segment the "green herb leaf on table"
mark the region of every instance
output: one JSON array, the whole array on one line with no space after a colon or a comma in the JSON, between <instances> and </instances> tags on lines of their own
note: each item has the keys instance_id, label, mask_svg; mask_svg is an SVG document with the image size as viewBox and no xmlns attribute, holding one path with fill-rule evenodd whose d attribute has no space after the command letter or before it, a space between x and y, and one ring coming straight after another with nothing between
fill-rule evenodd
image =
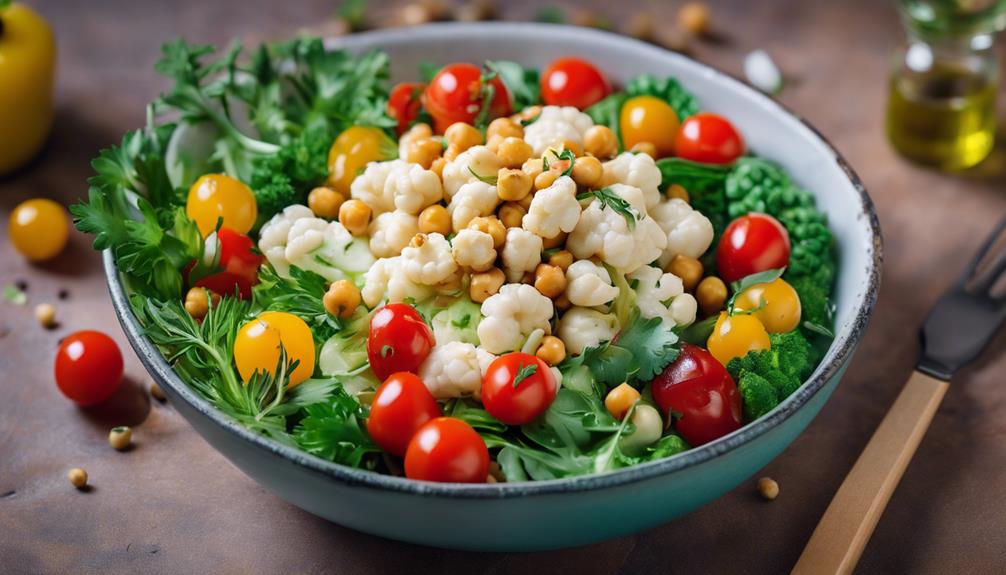
<instances>
[{"instance_id":1,"label":"green herb leaf on table","mask_svg":"<svg viewBox=\"0 0 1006 575\"><path fill-rule=\"evenodd\" d=\"M3 299L8 303L21 306L28 304L28 297L26 293L15 285L8 285L4 287L3 294Z\"/></svg>"}]
</instances>

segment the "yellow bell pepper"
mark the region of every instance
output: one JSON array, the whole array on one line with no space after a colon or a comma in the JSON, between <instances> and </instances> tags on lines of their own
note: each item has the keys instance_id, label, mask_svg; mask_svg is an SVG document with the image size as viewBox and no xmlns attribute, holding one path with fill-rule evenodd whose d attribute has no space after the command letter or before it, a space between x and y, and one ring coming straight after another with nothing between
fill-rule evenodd
<instances>
[{"instance_id":1,"label":"yellow bell pepper","mask_svg":"<svg viewBox=\"0 0 1006 575\"><path fill-rule=\"evenodd\" d=\"M54 36L46 21L33 10L22 4L0 0L0 128L0 175L7 174L31 159L44 144L53 120L53 91L56 51Z\"/></svg>"}]
</instances>

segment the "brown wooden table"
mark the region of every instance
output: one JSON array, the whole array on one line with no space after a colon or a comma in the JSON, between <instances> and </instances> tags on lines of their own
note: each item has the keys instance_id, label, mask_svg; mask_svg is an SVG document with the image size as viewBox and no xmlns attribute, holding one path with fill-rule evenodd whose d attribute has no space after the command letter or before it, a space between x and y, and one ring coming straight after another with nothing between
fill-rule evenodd
<instances>
[{"instance_id":1,"label":"brown wooden table","mask_svg":"<svg viewBox=\"0 0 1006 575\"><path fill-rule=\"evenodd\" d=\"M56 302L61 326L49 332L36 325L30 308L0 304L0 572L208 573L540 573L782 573L792 566L829 500L909 373L917 352L915 328L942 288L954 277L986 231L1006 210L1005 150L971 174L949 176L912 166L892 153L882 132L888 58L901 36L892 2L731 1L712 2L723 42L697 45L698 58L737 74L744 53L757 47L769 50L790 80L780 98L827 134L858 170L877 203L886 241L883 287L872 325L840 388L811 427L762 473L778 479L782 495L770 504L757 497L753 481L691 515L649 532L583 548L536 554L474 554L423 548L364 535L320 520L273 496L239 472L198 437L169 405L151 403L144 391L150 381L127 346L111 310L97 256L78 233L65 254L49 265L31 266L15 254L5 238L0 245L0 286L26 279L31 302ZM0 237L6 238L7 214L17 202L32 196L50 196L68 203L83 193L90 157L143 121L144 104L167 84L152 71L161 43L182 35L193 41L227 43L233 36L280 37L299 27L318 23L332 13L334 2L217 1L47 0L34 3L52 21L61 44L57 123L47 150L31 167L0 183ZM1006 361L1002 337L983 362L959 375L860 562L860 573L1003 573L1006 569ZM58 393L51 376L51 359L60 337L83 327L112 333L127 352L127 384L108 407L79 411ZM646 4L662 24L675 14L662 2L589 2L616 23ZM120 454L107 447L108 428L124 423L135 426L136 448ZM85 466L94 488L80 493L65 480L68 468ZM533 2L507 2L502 14L509 19L530 19L537 10ZM66 301L56 300L62 287L70 291Z\"/></svg>"}]
</instances>

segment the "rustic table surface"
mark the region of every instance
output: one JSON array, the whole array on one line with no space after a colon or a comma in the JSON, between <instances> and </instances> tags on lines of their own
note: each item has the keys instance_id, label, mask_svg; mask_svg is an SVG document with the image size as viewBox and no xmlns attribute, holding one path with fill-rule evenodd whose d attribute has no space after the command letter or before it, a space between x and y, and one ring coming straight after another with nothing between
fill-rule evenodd
<instances>
[{"instance_id":1,"label":"rustic table surface","mask_svg":"<svg viewBox=\"0 0 1006 575\"><path fill-rule=\"evenodd\" d=\"M876 201L885 236L885 269L879 302L869 331L840 388L808 430L762 473L778 479L782 495L770 504L757 497L753 480L683 519L637 535L582 548L536 554L478 554L431 549L388 541L327 523L276 498L242 474L197 436L169 404L151 402L145 392L151 381L129 350L112 311L97 256L76 232L67 251L50 265L30 266L4 240L0 245L0 286L24 279L31 302L57 303L60 327L47 331L36 325L30 306L0 308L0 572L211 573L337 572L481 573L562 572L571 573L780 573L792 566L828 502L912 368L917 353L916 326L990 226L1006 212L1006 153L1002 150L973 173L946 176L911 165L893 154L882 133L888 59L901 36L893 2L734 1L712 2L722 41L695 45L697 58L738 74L745 52L767 48L791 80L780 98L826 133L856 168ZM304 25L316 25L333 12L332 1L276 2L252 0L162 2L126 0L41 0L32 3L53 23L60 43L57 122L48 148L33 165L0 183L0 234L6 239L7 213L24 198L46 195L68 203L82 195L91 157L143 121L144 104L167 85L152 72L162 42L178 37L221 44L233 37L279 38ZM1002 573L1006 565L1006 425L1005 338L1000 338L983 361L959 375L867 548L858 573ZM109 406L83 412L61 397L51 378L51 360L59 338L82 327L110 332L127 352L127 383ZM589 2L617 25L639 8L649 7L660 25L675 14L662 3L625 0L616 11L604 2ZM135 426L136 447L127 453L112 452L105 441L109 427L123 423ZM83 494L67 484L66 471L76 465L87 468L94 488ZM524 1L505 3L503 17L530 20L538 8Z\"/></svg>"}]
</instances>

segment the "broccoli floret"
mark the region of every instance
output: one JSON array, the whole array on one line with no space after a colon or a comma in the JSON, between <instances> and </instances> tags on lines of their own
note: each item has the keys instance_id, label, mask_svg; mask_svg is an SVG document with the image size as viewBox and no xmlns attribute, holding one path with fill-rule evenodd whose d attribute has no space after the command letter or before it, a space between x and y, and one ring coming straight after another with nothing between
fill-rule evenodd
<instances>
[{"instance_id":1,"label":"broccoli floret","mask_svg":"<svg viewBox=\"0 0 1006 575\"><path fill-rule=\"evenodd\" d=\"M698 112L699 107L697 98L682 86L678 80L672 77L660 78L647 74L635 77L625 89L629 96L650 95L663 99L674 109L680 120L684 119Z\"/></svg>"},{"instance_id":2,"label":"broccoli floret","mask_svg":"<svg viewBox=\"0 0 1006 575\"><path fill-rule=\"evenodd\" d=\"M787 333L770 335L771 345L770 349L749 352L745 357L732 359L726 367L737 383L744 399L745 415L750 419L755 419L773 408L797 389L813 368L813 350L811 345L798 329ZM771 390L771 397L767 390Z\"/></svg>"},{"instance_id":3,"label":"broccoli floret","mask_svg":"<svg viewBox=\"0 0 1006 575\"><path fill-rule=\"evenodd\" d=\"M789 232L791 243L791 253L789 266L785 278L791 282L805 276L829 294L835 277L835 263L832 234L828 228L825 216L812 207L795 207L783 211L777 216Z\"/></svg>"},{"instance_id":4,"label":"broccoli floret","mask_svg":"<svg viewBox=\"0 0 1006 575\"><path fill-rule=\"evenodd\" d=\"M754 420L769 412L779 404L779 391L769 380L753 372L744 372L737 384L743 400L743 411L745 419L749 421Z\"/></svg>"},{"instance_id":5,"label":"broccoli floret","mask_svg":"<svg viewBox=\"0 0 1006 575\"><path fill-rule=\"evenodd\" d=\"M291 204L302 203L310 189L324 181L328 174L327 158L329 149L334 137L325 127L316 127L304 131L284 145L276 154L259 156L254 161L250 185L256 198L260 224Z\"/></svg>"},{"instance_id":6,"label":"broccoli floret","mask_svg":"<svg viewBox=\"0 0 1006 575\"><path fill-rule=\"evenodd\" d=\"M801 306L802 322L808 322L828 328L832 328L833 316L831 303L825 290L812 278L808 276L800 276L787 278L799 297Z\"/></svg>"}]
</instances>

